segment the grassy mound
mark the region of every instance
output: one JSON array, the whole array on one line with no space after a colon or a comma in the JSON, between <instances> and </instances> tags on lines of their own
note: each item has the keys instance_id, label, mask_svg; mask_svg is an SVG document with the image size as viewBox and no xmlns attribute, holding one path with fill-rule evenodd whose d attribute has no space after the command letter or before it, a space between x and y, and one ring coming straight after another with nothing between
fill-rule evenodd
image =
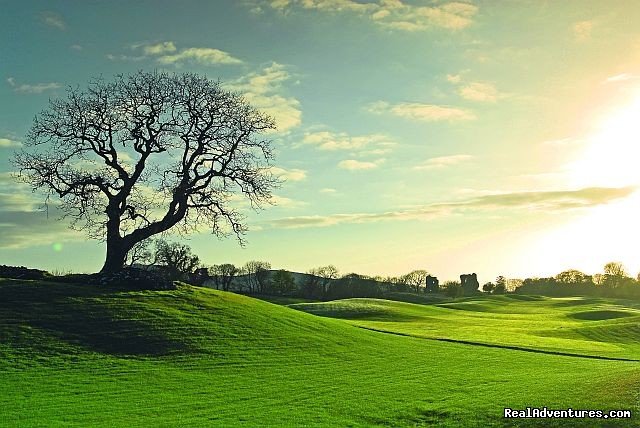
<instances>
[{"instance_id":1,"label":"grassy mound","mask_svg":"<svg viewBox=\"0 0 640 428\"><path fill-rule=\"evenodd\" d=\"M469 346L373 332L349 324L367 319L362 317L348 321L323 318L274 304L229 293L186 286L166 291L112 291L77 285L13 281L0 282L0 426L374 426L509 426L513 424L502 419L502 407L546 406L550 408L632 409L636 404L634 393L640 381L636 362L593 360ZM415 324L422 306L363 299L369 316ZM544 426L634 426L635 421L570 421L550 420ZM540 420L518 421L518 426L539 426ZM465 312L434 308L452 314Z\"/></svg>"}]
</instances>

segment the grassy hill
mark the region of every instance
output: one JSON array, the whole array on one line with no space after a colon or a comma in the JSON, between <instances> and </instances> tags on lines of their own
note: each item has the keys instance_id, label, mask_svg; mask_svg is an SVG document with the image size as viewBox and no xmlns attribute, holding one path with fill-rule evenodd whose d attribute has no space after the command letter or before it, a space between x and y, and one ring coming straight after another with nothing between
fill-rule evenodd
<instances>
[{"instance_id":1,"label":"grassy hill","mask_svg":"<svg viewBox=\"0 0 640 428\"><path fill-rule=\"evenodd\" d=\"M321 317L235 294L187 286L171 291L111 291L77 285L0 280L0 425L5 426L361 426L540 426L541 421L503 421L502 407L546 406L552 408L637 409L637 394L640 383L639 363L535 353L424 339L368 330L352 324L370 328L384 322L416 327L427 316L424 310L449 311L454 324L463 322L454 315L473 311L359 299L343 302L356 310L338 309L346 320ZM636 426L638 420L545 420L543 426ZM484 313L495 313L494 326L500 327L506 314L487 307ZM635 318L635 307L606 310L629 312L633 316L615 318L612 322ZM583 323L600 322L578 317L567 322ZM632 347L627 356L635 355Z\"/></svg>"},{"instance_id":2,"label":"grassy hill","mask_svg":"<svg viewBox=\"0 0 640 428\"><path fill-rule=\"evenodd\" d=\"M376 330L423 338L453 341L482 345L492 345L555 353L566 353L597 357L640 360L640 304L630 301L599 298L552 298L536 296L504 295L500 296L485 296L431 305L420 305L376 299L348 299L332 302L294 304L289 307L322 316L348 320L351 324Z\"/></svg>"}]
</instances>

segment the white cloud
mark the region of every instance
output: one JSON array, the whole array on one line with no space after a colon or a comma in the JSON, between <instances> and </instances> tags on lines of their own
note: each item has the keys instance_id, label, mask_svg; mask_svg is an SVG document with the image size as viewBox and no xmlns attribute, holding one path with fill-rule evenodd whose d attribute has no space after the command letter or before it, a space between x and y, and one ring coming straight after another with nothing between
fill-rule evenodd
<instances>
[{"instance_id":1,"label":"white cloud","mask_svg":"<svg viewBox=\"0 0 640 428\"><path fill-rule=\"evenodd\" d=\"M129 46L130 49L139 54L135 55L120 55L108 54L107 58L111 60L136 61L147 59L155 59L159 64L179 66L186 63L194 63L211 66L222 65L231 65L242 64L243 61L222 50L208 47L191 47L179 49L173 41L165 41L156 43L136 43Z\"/></svg>"},{"instance_id":2,"label":"white cloud","mask_svg":"<svg viewBox=\"0 0 640 428\"><path fill-rule=\"evenodd\" d=\"M364 161L360 161L352 159L347 160L339 161L338 166L339 168L352 171L361 170L368 170L377 168L383 161L382 159L372 162Z\"/></svg>"},{"instance_id":3,"label":"white cloud","mask_svg":"<svg viewBox=\"0 0 640 428\"><path fill-rule=\"evenodd\" d=\"M373 2L365 2L349 0L254 0L251 4L262 12L263 7L269 7L285 14L296 9L313 10L330 13L351 13L365 17L380 26L394 30L407 31L421 31L431 28L443 28L453 30L463 29L471 25L479 7L469 3L455 1L429 6L423 6L411 4L401 0L380 0Z\"/></svg>"},{"instance_id":4,"label":"white cloud","mask_svg":"<svg viewBox=\"0 0 640 428\"><path fill-rule=\"evenodd\" d=\"M420 165L415 166L414 169L418 170L422 170L441 169L447 167L453 166L473 159L473 156L461 154L462 155L453 155L430 158L427 161Z\"/></svg>"},{"instance_id":5,"label":"white cloud","mask_svg":"<svg viewBox=\"0 0 640 428\"><path fill-rule=\"evenodd\" d=\"M595 23L589 20L584 20L586 21L582 21L574 23L571 28L575 39L578 42L584 42L590 39Z\"/></svg>"},{"instance_id":6,"label":"white cloud","mask_svg":"<svg viewBox=\"0 0 640 428\"><path fill-rule=\"evenodd\" d=\"M296 208L308 205L307 203L302 201L294 200L290 198L277 195L273 195L271 200L276 206L286 208Z\"/></svg>"},{"instance_id":7,"label":"white cloud","mask_svg":"<svg viewBox=\"0 0 640 428\"><path fill-rule=\"evenodd\" d=\"M58 89L62 86L56 82L43 83L29 84L21 84L17 83L14 77L8 77L6 80L11 87L17 92L27 93L34 94L39 94L43 92Z\"/></svg>"},{"instance_id":8,"label":"white cloud","mask_svg":"<svg viewBox=\"0 0 640 428\"><path fill-rule=\"evenodd\" d=\"M329 131L318 131L316 132L305 133L301 143L308 145L312 145L322 150L334 151L337 150L357 150L362 149L368 146L384 147L386 148L378 148L376 153L369 154L379 154L386 153L390 146L396 145L389 137L379 134L373 134L357 136L351 136L346 133L337 133ZM374 150L368 151L373 152Z\"/></svg>"},{"instance_id":9,"label":"white cloud","mask_svg":"<svg viewBox=\"0 0 640 428\"><path fill-rule=\"evenodd\" d=\"M337 193L337 190L333 188L323 188L319 191L322 193L327 194L333 194Z\"/></svg>"},{"instance_id":10,"label":"white cloud","mask_svg":"<svg viewBox=\"0 0 640 428\"><path fill-rule=\"evenodd\" d=\"M20 147L22 144L18 141L12 139L6 138L0 138L0 148L9 148Z\"/></svg>"},{"instance_id":11,"label":"white cloud","mask_svg":"<svg viewBox=\"0 0 640 428\"><path fill-rule=\"evenodd\" d=\"M231 89L242 93L246 100L255 107L275 118L279 132L286 132L297 126L301 123L302 114L299 101L295 98L286 96L281 94L283 84L291 79L291 76L284 65L273 62L272 64L257 72L253 72L229 83L227 86Z\"/></svg>"},{"instance_id":12,"label":"white cloud","mask_svg":"<svg viewBox=\"0 0 640 428\"><path fill-rule=\"evenodd\" d=\"M438 105L417 103L404 103L392 104L382 101L378 101L368 105L367 110L372 113L377 114L391 114L400 117L416 120L429 121L463 121L476 119L476 116L470 111L454 107Z\"/></svg>"},{"instance_id":13,"label":"white cloud","mask_svg":"<svg viewBox=\"0 0 640 428\"><path fill-rule=\"evenodd\" d=\"M389 221L427 220L456 213L490 213L494 211L517 210L538 211L546 213L588 208L609 203L615 200L624 199L633 193L637 189L630 187L622 188L588 188L573 190L504 193L483 195L467 200L430 204L421 207L395 211L372 213L355 213L308 216L288 217L262 223L263 228L281 228L285 229L315 227L325 227L340 224L353 224Z\"/></svg>"},{"instance_id":14,"label":"white cloud","mask_svg":"<svg viewBox=\"0 0 640 428\"><path fill-rule=\"evenodd\" d=\"M276 176L287 181L302 181L306 179L307 175L306 171L301 169L287 169L276 167L271 168L271 172Z\"/></svg>"},{"instance_id":15,"label":"white cloud","mask_svg":"<svg viewBox=\"0 0 640 428\"><path fill-rule=\"evenodd\" d=\"M201 48L192 47L192 48L183 49L179 53L168 55L163 54L156 59L162 64L178 64L190 61L205 65L215 65L222 64L226 65L235 64L241 64L242 61L221 50L213 48ZM157 50L155 52L161 52L162 47L158 47L158 44L151 47L147 47L147 49ZM161 53L166 53L166 50Z\"/></svg>"},{"instance_id":16,"label":"white cloud","mask_svg":"<svg viewBox=\"0 0 640 428\"><path fill-rule=\"evenodd\" d=\"M40 14L40 18L42 22L51 27L61 30L66 30L66 24L62 16L54 12L49 11L45 11Z\"/></svg>"},{"instance_id":17,"label":"white cloud","mask_svg":"<svg viewBox=\"0 0 640 428\"><path fill-rule=\"evenodd\" d=\"M177 49L175 45L171 40L167 42L161 42L156 44L146 45L142 45L143 52L147 55L162 55L170 53L176 52Z\"/></svg>"},{"instance_id":18,"label":"white cloud","mask_svg":"<svg viewBox=\"0 0 640 428\"><path fill-rule=\"evenodd\" d=\"M461 97L468 100L482 102L495 102L501 95L492 83L480 82L471 82L459 88L458 92Z\"/></svg>"}]
</instances>

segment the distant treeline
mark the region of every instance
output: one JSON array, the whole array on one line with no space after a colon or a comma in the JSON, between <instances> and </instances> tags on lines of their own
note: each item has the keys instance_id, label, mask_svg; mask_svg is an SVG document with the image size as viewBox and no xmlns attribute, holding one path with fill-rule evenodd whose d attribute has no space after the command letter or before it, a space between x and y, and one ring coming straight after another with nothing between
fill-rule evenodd
<instances>
[{"instance_id":1,"label":"distant treeline","mask_svg":"<svg viewBox=\"0 0 640 428\"><path fill-rule=\"evenodd\" d=\"M269 294L319 300L328 300L357 297L384 297L392 294L417 295L445 296L455 298L483 293L500 294L510 293L555 296L567 296L582 295L640 299L640 276L635 278L630 277L621 263L611 262L605 265L602 273L590 275L574 269L564 271L552 277L518 279L499 276L493 281L480 285L475 274L461 276L461 281L447 281L442 284L436 283L436 287L427 288L427 278L434 279L427 270L415 270L400 276L370 276L351 273L341 275L336 267L331 265L314 268L304 273L297 273L284 270L272 270L270 263L263 261L250 261L239 267L229 263L207 266L202 264L187 245L159 240L153 243L147 242L135 251L130 263L146 262L166 271L173 277L228 291L233 291L249 294Z\"/></svg>"},{"instance_id":2,"label":"distant treeline","mask_svg":"<svg viewBox=\"0 0 640 428\"><path fill-rule=\"evenodd\" d=\"M341 274L335 266L329 265L311 269L304 274L285 270L272 270L270 262L250 261L241 266L231 264L203 265L188 245L157 240L153 242L145 242L131 252L126 275L116 275L112 278L101 278L100 274L84 275L67 275L68 279L100 284L109 284L126 279L148 288L157 288L159 281L183 280L195 284L223 290L253 295L270 295L301 298L315 300L330 300L359 297L382 297L416 302L437 300L447 297L454 298L484 294L502 294L509 293L554 296L595 296L640 299L640 274L635 279L629 276L621 263L611 262L605 265L602 273L590 275L574 269L564 271L552 277L518 279L501 276L480 286L476 274L462 274L459 281L447 281L441 284L427 270L414 270L404 275L392 277L370 276L353 273ZM0 266L0 277L28 279L63 280L62 276L24 267Z\"/></svg>"}]
</instances>

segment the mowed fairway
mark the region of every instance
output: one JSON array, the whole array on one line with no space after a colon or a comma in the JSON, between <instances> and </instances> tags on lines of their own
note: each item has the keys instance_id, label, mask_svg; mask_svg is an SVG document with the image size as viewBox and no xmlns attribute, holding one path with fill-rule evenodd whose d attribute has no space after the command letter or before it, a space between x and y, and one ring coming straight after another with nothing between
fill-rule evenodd
<instances>
[{"instance_id":1,"label":"mowed fairway","mask_svg":"<svg viewBox=\"0 0 640 428\"><path fill-rule=\"evenodd\" d=\"M431 305L421 305L377 299L348 299L331 302L294 304L290 307L325 317L342 318L352 324L381 331L425 338L455 341L480 345L494 345L543 352L569 354L608 358L640 360L640 304L635 302L587 297L551 298L537 296L503 295L471 298Z\"/></svg>"},{"instance_id":2,"label":"mowed fairway","mask_svg":"<svg viewBox=\"0 0 640 428\"><path fill-rule=\"evenodd\" d=\"M400 426L637 426L637 420L551 420L507 421L502 418L502 407L546 406L550 408L637 409L637 395L640 378L637 362L564 356L439 341L371 331L352 324L419 335L429 318L422 311L448 311L451 325L447 331L445 314L438 312L440 337L458 338L453 333L464 325L464 310L366 300L342 302L360 311L348 321L323 317L234 294L187 286L171 291L117 292L82 286L2 280L0 286L0 426L370 426L377 425ZM506 337L515 336L514 327L507 327L510 313L487 309L482 313L493 314L492 344L505 324ZM621 350L605 354L637 358L635 344L620 343ZM378 314L357 308L361 303L393 308ZM635 308L620 309L633 315L606 320L607 323L633 319ZM600 321L573 317L566 321L572 325ZM328 308L338 302L297 308ZM569 337L548 335L549 340L573 340ZM549 306L543 318L552 316L555 307ZM417 331L401 331L400 325ZM634 338L628 331L620 337ZM557 309L565 312L571 303ZM480 342L479 329L474 340Z\"/></svg>"}]
</instances>

